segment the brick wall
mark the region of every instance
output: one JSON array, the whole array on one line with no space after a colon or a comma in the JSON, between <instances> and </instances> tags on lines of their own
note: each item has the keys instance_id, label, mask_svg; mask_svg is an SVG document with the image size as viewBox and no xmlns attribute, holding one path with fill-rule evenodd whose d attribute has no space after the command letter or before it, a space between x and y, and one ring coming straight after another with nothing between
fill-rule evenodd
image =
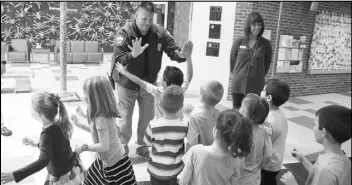
<instances>
[{"instance_id":1,"label":"brick wall","mask_svg":"<svg viewBox=\"0 0 352 185\"><path fill-rule=\"evenodd\" d=\"M351 74L309 74L308 67L308 62L310 50L310 46L314 28L315 17L317 13L309 11L310 10L311 2L283 2L283 7L281 16L280 31L280 35L292 35L296 37L301 36L307 36L307 48L304 52L303 59L303 66L302 73L292 74L286 73L280 74L274 74L274 78L279 78L284 80L291 86L292 96L340 92L351 91ZM275 42L280 3L278 2L253 2L249 3L245 2L241 2L236 4L236 14L234 32L234 39L243 34L243 25L249 12L256 11L258 12L263 16L266 29L272 30L271 41L273 49L275 48ZM318 10L324 10L337 12L351 15L351 2L319 2ZM273 62L266 77L270 79L273 67ZM231 100L231 85L229 85L229 90L228 99Z\"/></svg>"}]
</instances>

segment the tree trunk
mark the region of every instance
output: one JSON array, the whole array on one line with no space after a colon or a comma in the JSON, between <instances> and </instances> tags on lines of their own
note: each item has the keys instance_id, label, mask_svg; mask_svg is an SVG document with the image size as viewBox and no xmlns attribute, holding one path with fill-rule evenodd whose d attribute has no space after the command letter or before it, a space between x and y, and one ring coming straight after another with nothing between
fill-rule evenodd
<instances>
[{"instance_id":1,"label":"tree trunk","mask_svg":"<svg viewBox=\"0 0 352 185\"><path fill-rule=\"evenodd\" d=\"M63 92L67 92L67 72L66 68L67 62L66 64L67 52L67 42L66 44L67 38L67 23L66 25L67 19L67 2L60 2L60 66L61 70L60 77L60 91Z\"/></svg>"}]
</instances>

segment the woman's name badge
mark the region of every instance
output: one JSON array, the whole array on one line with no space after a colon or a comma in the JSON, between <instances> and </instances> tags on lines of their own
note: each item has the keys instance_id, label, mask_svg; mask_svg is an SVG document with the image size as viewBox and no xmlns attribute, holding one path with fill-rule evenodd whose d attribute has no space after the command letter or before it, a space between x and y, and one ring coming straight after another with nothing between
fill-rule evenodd
<instances>
[{"instance_id":1,"label":"woman's name badge","mask_svg":"<svg viewBox=\"0 0 352 185\"><path fill-rule=\"evenodd\" d=\"M240 45L240 49L246 49L246 46L242 45Z\"/></svg>"}]
</instances>

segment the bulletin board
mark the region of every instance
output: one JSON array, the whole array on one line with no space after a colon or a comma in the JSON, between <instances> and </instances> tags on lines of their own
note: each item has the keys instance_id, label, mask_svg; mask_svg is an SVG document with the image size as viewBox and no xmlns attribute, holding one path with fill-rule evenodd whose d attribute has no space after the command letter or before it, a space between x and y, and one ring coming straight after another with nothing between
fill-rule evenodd
<instances>
[{"instance_id":1,"label":"bulletin board","mask_svg":"<svg viewBox=\"0 0 352 185\"><path fill-rule=\"evenodd\" d=\"M339 15L333 12L327 12L323 11L316 16L314 32L312 40L310 57L309 58L309 72L312 74L318 74L341 73L351 73L351 15Z\"/></svg>"},{"instance_id":2,"label":"bulletin board","mask_svg":"<svg viewBox=\"0 0 352 185\"><path fill-rule=\"evenodd\" d=\"M299 39L293 39L295 38L291 35L280 35L280 39L279 46L277 61L276 69L276 73L301 73L302 71L303 63L302 58L303 60L303 53L306 48L306 36L300 36Z\"/></svg>"}]
</instances>

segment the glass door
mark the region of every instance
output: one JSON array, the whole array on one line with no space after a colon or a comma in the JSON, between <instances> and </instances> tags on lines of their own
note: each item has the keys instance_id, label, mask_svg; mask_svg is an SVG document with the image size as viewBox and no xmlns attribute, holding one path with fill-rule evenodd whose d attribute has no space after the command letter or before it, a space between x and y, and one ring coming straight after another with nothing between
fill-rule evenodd
<instances>
[{"instance_id":1,"label":"glass door","mask_svg":"<svg viewBox=\"0 0 352 185\"><path fill-rule=\"evenodd\" d=\"M168 2L154 2L155 5L154 18L153 22L161 25L165 28L166 28L167 22L167 14L168 6Z\"/></svg>"}]
</instances>

